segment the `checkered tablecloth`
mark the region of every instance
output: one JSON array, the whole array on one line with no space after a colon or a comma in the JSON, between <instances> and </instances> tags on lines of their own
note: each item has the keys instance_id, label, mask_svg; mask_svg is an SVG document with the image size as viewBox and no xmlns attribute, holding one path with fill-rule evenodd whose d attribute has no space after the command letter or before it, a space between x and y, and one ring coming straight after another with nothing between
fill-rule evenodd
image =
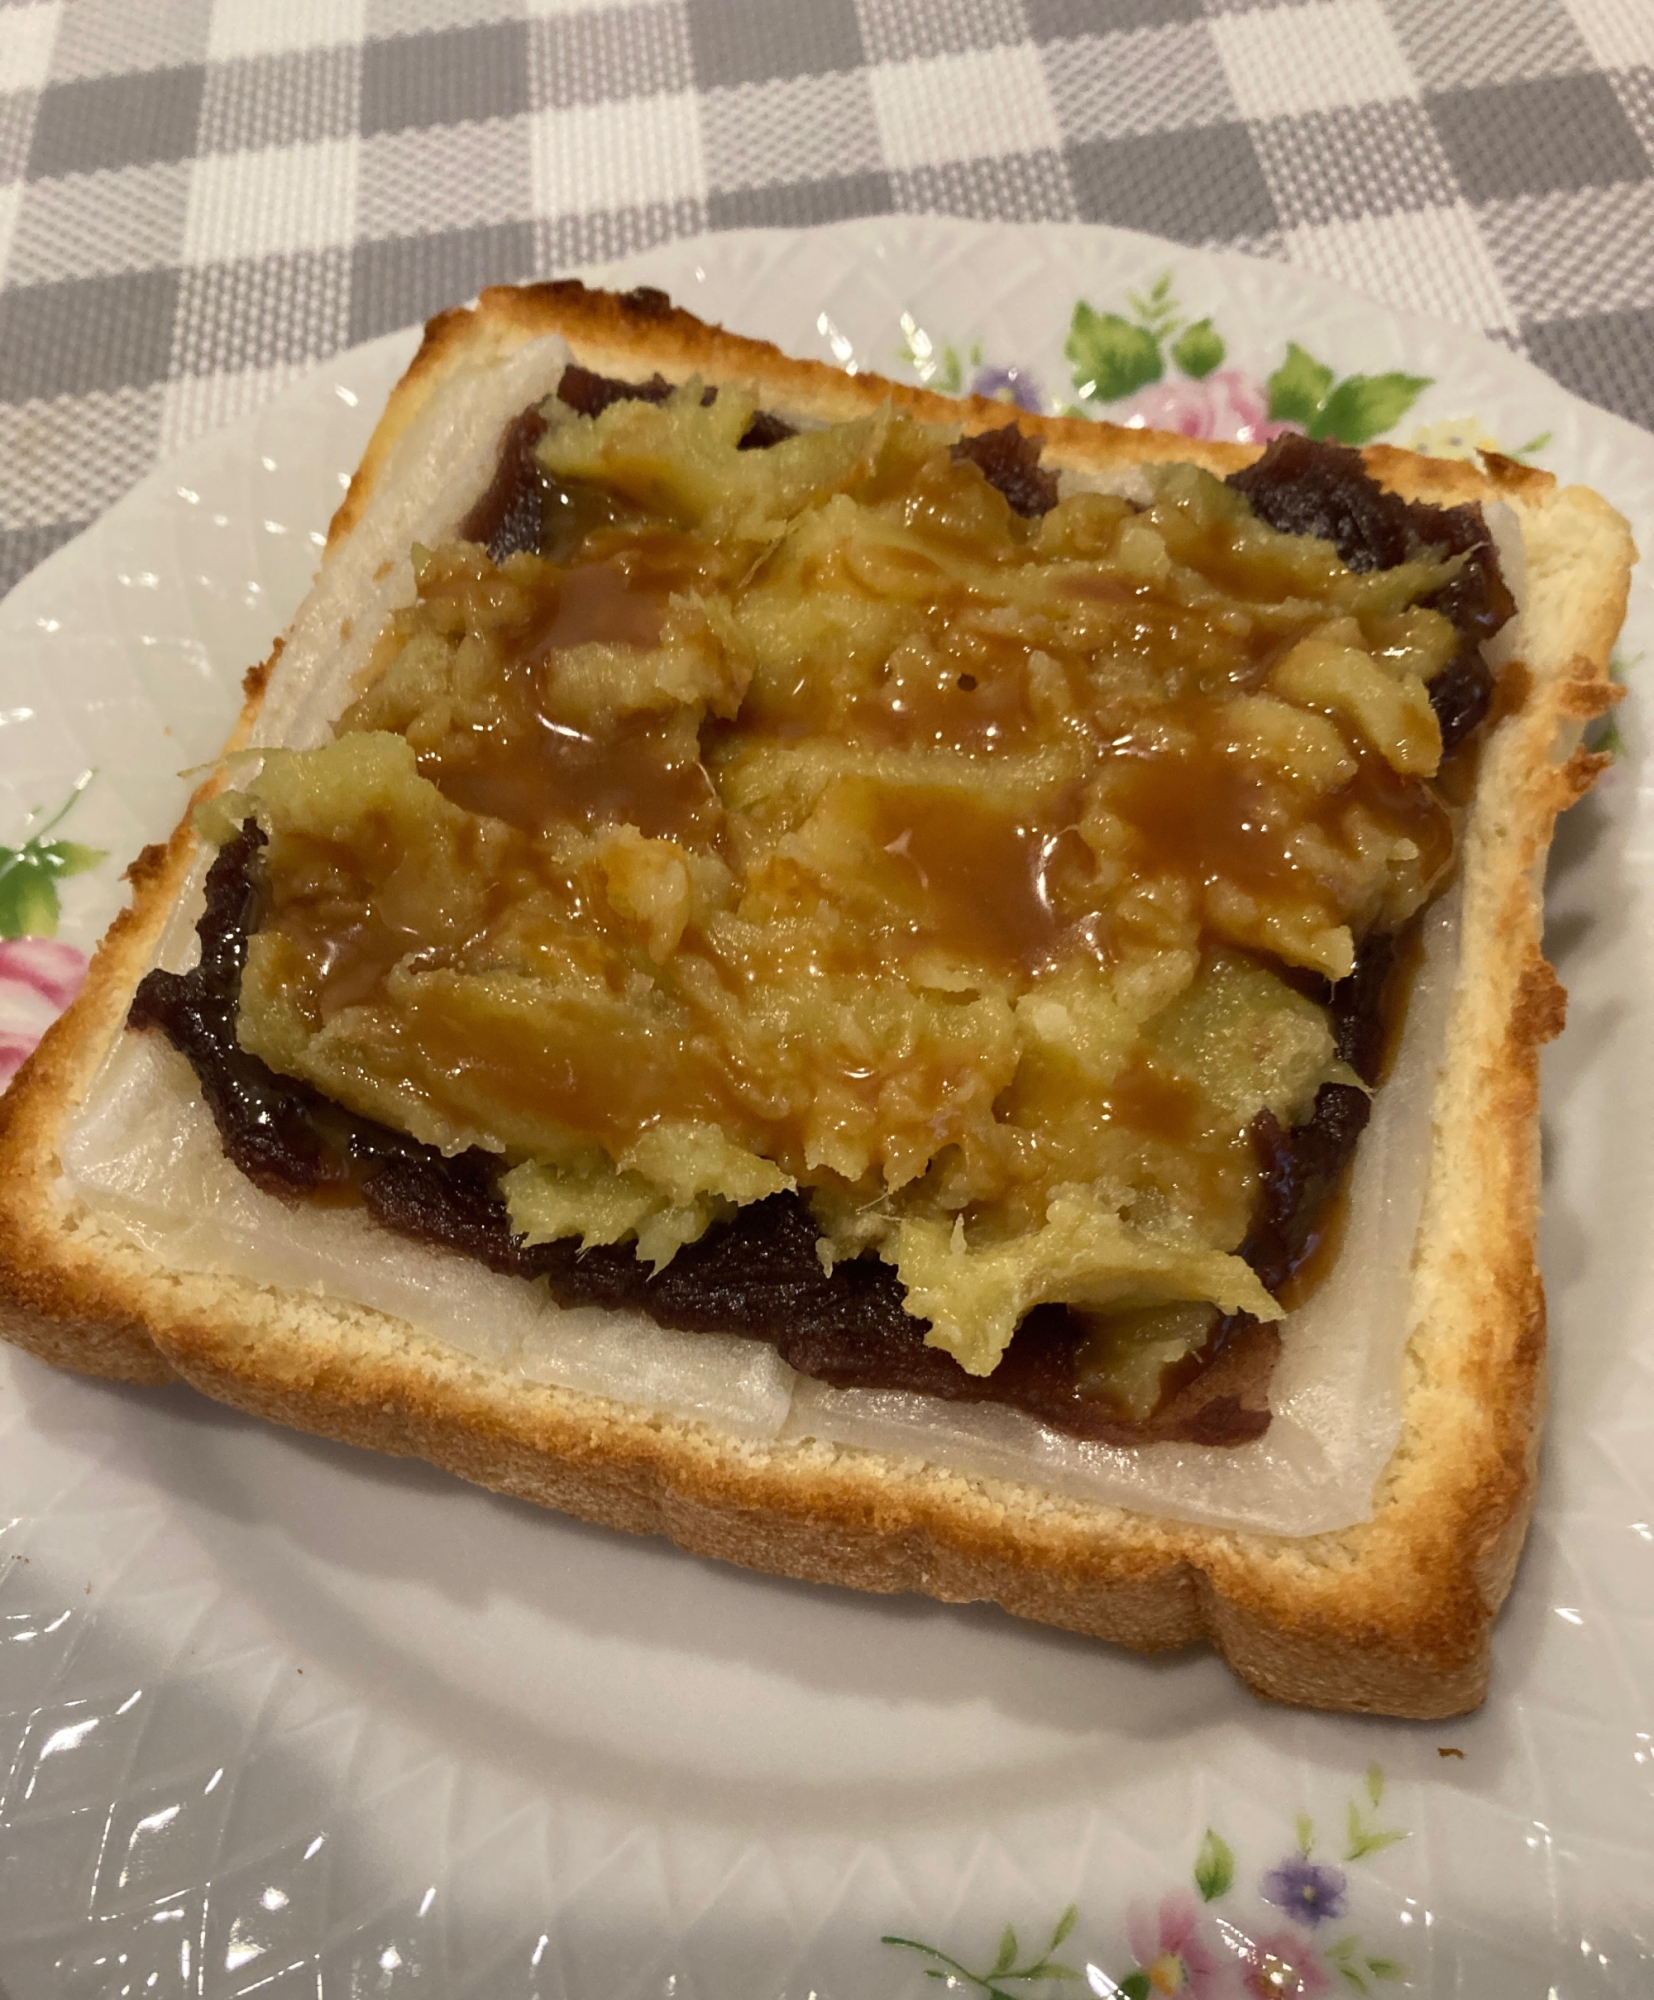
<instances>
[{"instance_id":1,"label":"checkered tablecloth","mask_svg":"<svg viewBox=\"0 0 1654 2000\"><path fill-rule=\"evenodd\" d=\"M1654 0L715 0L0 0L0 589L118 498L162 453L239 413L333 350L427 315L484 285L614 258L675 234L900 211L1106 222L1301 263L1392 303L1489 330L1594 402L1654 424Z\"/></svg>"}]
</instances>

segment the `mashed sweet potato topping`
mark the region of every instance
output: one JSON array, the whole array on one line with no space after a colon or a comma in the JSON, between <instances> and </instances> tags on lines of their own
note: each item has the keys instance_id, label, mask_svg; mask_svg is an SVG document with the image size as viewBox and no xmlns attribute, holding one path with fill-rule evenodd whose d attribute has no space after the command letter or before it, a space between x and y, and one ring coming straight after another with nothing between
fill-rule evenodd
<instances>
[{"instance_id":1,"label":"mashed sweet potato topping","mask_svg":"<svg viewBox=\"0 0 1654 2000\"><path fill-rule=\"evenodd\" d=\"M1451 862L1451 823L1432 785L1442 746L1427 687L1457 646L1454 626L1421 603L1453 578L1458 558L1355 573L1326 542L1276 533L1223 483L1187 465L1150 471L1148 504L1078 489L1026 520L941 431L889 412L740 451L755 399L689 384L662 403L619 401L592 419L548 400L538 453L550 496L548 552L493 560L469 542L415 552L416 600L390 618L358 695L325 748L270 754L253 786L212 809L219 836L252 812L267 831L265 907L242 978L240 1042L276 1069L432 1146L503 1153L511 1221L531 1240L633 1241L658 1266L733 1207L794 1187L807 1194L824 1262L873 1253L893 1264L932 1342L986 1375L1031 1307L1057 1300L1192 1347L1219 1311L1277 1317L1276 1304L1240 1256L1259 1176L1248 1129L1263 1108L1290 1128L1329 1081L1352 1083L1315 990L1350 973L1359 937L1406 922Z\"/></svg>"}]
</instances>

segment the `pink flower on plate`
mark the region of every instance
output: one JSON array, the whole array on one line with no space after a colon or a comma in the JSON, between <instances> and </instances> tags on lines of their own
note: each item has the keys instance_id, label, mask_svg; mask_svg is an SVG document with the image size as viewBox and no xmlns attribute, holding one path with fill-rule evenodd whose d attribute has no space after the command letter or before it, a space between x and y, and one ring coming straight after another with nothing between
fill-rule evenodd
<instances>
[{"instance_id":1,"label":"pink flower on plate","mask_svg":"<svg viewBox=\"0 0 1654 2000\"><path fill-rule=\"evenodd\" d=\"M1243 1942L1235 1940L1241 1953L1243 1989L1256 2000L1313 2000L1329 1991L1333 1983L1318 1953L1303 1937L1284 1929Z\"/></svg>"},{"instance_id":2,"label":"pink flower on plate","mask_svg":"<svg viewBox=\"0 0 1654 2000\"><path fill-rule=\"evenodd\" d=\"M1218 369L1201 380L1180 377L1156 383L1140 391L1117 411L1109 411L1111 421L1172 432L1186 437L1262 443L1299 426L1268 419L1266 394L1256 382L1234 369Z\"/></svg>"},{"instance_id":3,"label":"pink flower on plate","mask_svg":"<svg viewBox=\"0 0 1654 2000\"><path fill-rule=\"evenodd\" d=\"M4 1089L48 1028L78 994L86 976L87 960L77 949L57 941L34 936L0 941L0 1089Z\"/></svg>"},{"instance_id":4,"label":"pink flower on plate","mask_svg":"<svg viewBox=\"0 0 1654 2000\"><path fill-rule=\"evenodd\" d=\"M1153 1995L1187 1996L1189 2000L1206 2000L1217 1993L1221 1964L1199 1933L1199 1907L1188 1891L1173 1891L1163 1898L1156 1914L1144 1903L1133 1904L1128 1914L1127 1935L1139 1971L1146 1973Z\"/></svg>"}]
</instances>

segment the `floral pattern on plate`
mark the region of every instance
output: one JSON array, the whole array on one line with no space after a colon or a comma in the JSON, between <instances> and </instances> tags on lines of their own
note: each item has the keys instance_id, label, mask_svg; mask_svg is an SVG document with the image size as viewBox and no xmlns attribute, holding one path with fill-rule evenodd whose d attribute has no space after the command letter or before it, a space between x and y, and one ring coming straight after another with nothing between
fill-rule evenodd
<instances>
[{"instance_id":1,"label":"floral pattern on plate","mask_svg":"<svg viewBox=\"0 0 1654 2000\"><path fill-rule=\"evenodd\" d=\"M1292 431L1357 447L1390 436L1434 378L1400 371L1342 375L1294 340L1271 372L1236 365L1212 315L1190 321L1178 303L1173 274L1167 269L1144 292L1127 291L1120 302L1127 311L1099 311L1083 298L1075 303L1063 347L1078 402L1051 396L1028 365L988 360L980 338L961 345L932 335L909 313L902 314L897 359L922 383L946 395L977 394L1029 412L1089 417L1196 438L1261 444ZM1551 442L1549 430L1508 445L1474 415L1435 419L1394 441L1423 455L1474 460L1487 451L1529 463Z\"/></svg>"},{"instance_id":2,"label":"floral pattern on plate","mask_svg":"<svg viewBox=\"0 0 1654 2000\"><path fill-rule=\"evenodd\" d=\"M1409 1837L1408 1830L1378 1824L1386 1786L1383 1769L1374 1761L1364 1776L1365 1799L1348 1802L1339 1866L1313 1859L1318 1839L1310 1816L1297 1815L1294 1848L1257 1880L1255 1894L1261 1913L1238 1891L1236 1853L1216 1830L1208 1827L1192 1866L1193 1891L1179 1885L1154 1902L1138 1899L1127 1906L1123 1926L1132 1963L1112 1973L1104 1968L1120 1954L1100 1952L1081 1969L1057 1955L1080 1930L1079 1906L1072 1905L1059 1917L1044 1948L1024 1955L1014 1926L1005 1925L993 1961L979 1972L934 1945L890 1934L881 1942L929 1959L925 1974L953 1991L975 1991L989 2000L1013 2000L1012 1987L1033 2000L1045 2000L1078 1983L1105 2000L1157 2000L1157 1996L1206 2000L1313 2000L1343 1985L1363 1997L1383 1983L1407 1980L1405 1964L1367 1946L1353 1929L1324 1941L1318 1933L1345 1917L1353 1891L1349 1868Z\"/></svg>"},{"instance_id":3,"label":"floral pattern on plate","mask_svg":"<svg viewBox=\"0 0 1654 2000\"><path fill-rule=\"evenodd\" d=\"M103 852L72 841L48 838L67 817L93 775L88 771L78 780L62 807L15 847L0 846L0 1091L5 1088L57 1016L73 1001L83 984L88 962L84 953L55 937L60 914L58 882L96 867L107 857Z\"/></svg>"},{"instance_id":4,"label":"floral pattern on plate","mask_svg":"<svg viewBox=\"0 0 1654 2000\"><path fill-rule=\"evenodd\" d=\"M1269 374L1229 364L1230 347L1211 316L1190 320L1179 304L1170 269L1142 292L1127 290L1121 302L1127 311L1099 311L1083 298L1074 304L1064 348L1078 404L1051 400L1026 366L985 362L980 341L963 348L931 337L909 313L902 316L899 358L922 382L945 394L982 394L1026 410L1107 417L1110 421L1198 438L1263 443L1289 430L1358 447L1387 434L1403 418L1434 378L1397 371L1342 376L1294 340ZM1461 429L1480 433L1473 419Z\"/></svg>"}]
</instances>

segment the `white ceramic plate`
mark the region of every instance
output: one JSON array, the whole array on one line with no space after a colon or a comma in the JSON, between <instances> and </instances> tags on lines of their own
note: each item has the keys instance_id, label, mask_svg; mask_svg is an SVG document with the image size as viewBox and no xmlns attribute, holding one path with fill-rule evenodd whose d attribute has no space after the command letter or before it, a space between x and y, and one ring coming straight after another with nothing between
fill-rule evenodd
<instances>
[{"instance_id":1,"label":"white ceramic plate","mask_svg":"<svg viewBox=\"0 0 1654 2000\"><path fill-rule=\"evenodd\" d=\"M0 1983L7 1995L433 1995L894 2000L937 1989L1000 1995L1430 1993L1563 1996L1654 1991L1654 1382L1650 1376L1654 822L1634 707L1618 764L1564 828L1553 864L1553 946L1574 996L1570 1030L1547 1060L1545 1264L1552 1304L1556 1391L1540 1511L1497 1642L1493 1696L1475 1719L1441 1726L1355 1722L1264 1708L1200 1653L1150 1663L978 1609L867 1599L759 1578L559 1520L406 1465L264 1429L189 1394L98 1386L0 1356ZM1607 492L1647 538L1654 527L1654 439L1571 399L1523 362L1462 332L1394 314L1303 274L1100 230L893 220L664 246L623 272L795 351L950 383L1004 368L990 383L1055 405L1131 385L1109 411L1232 431L1281 412L1436 445L1488 437ZM342 356L225 435L187 449L0 605L0 842L21 853L30 807L57 808L84 769L97 774L47 844L67 838L122 858L166 831L233 711L239 677L298 603L335 501L413 339L399 335ZM0 945L0 1027L42 1017L121 899L113 861L61 877L63 951ZM1654 632L1654 606L1640 585L1623 653L1632 668Z\"/></svg>"}]
</instances>

